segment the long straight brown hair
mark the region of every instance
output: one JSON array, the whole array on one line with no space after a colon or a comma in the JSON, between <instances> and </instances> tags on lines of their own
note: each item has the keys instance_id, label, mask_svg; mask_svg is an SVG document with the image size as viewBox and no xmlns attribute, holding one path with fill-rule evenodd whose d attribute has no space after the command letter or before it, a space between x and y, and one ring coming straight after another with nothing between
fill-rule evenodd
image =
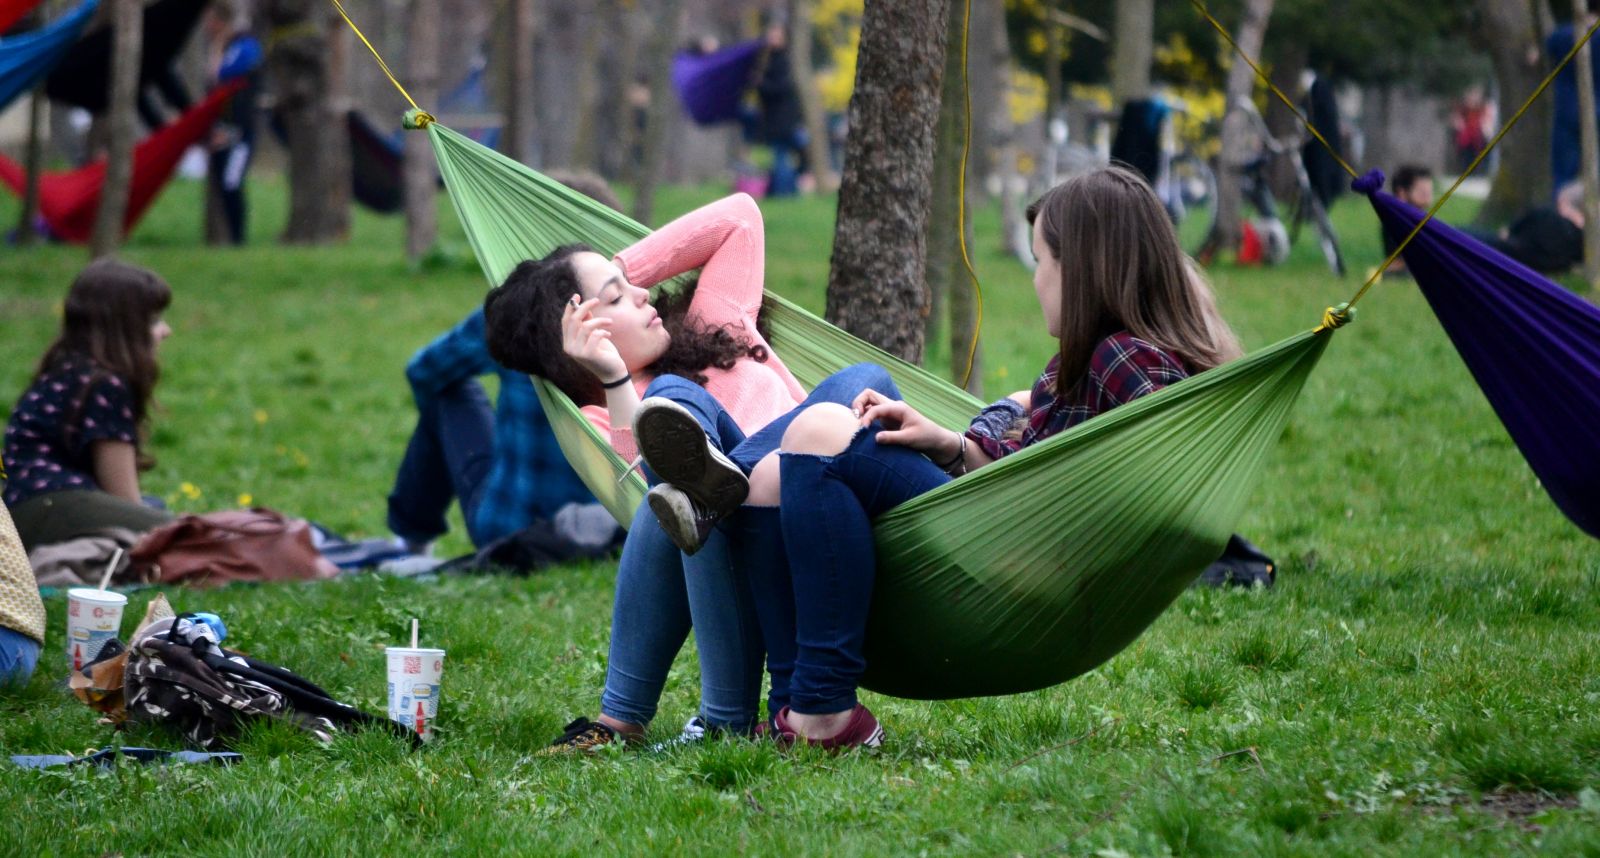
<instances>
[{"instance_id":1,"label":"long straight brown hair","mask_svg":"<svg viewBox=\"0 0 1600 858\"><path fill-rule=\"evenodd\" d=\"M152 327L171 302L171 287L153 271L109 258L90 263L76 277L65 300L61 332L42 357L36 377L75 357L89 360L96 374L115 375L128 385L133 396L133 417L142 430L160 372Z\"/></svg>"},{"instance_id":2,"label":"long straight brown hair","mask_svg":"<svg viewBox=\"0 0 1600 858\"><path fill-rule=\"evenodd\" d=\"M1026 210L1030 226L1037 224L1051 255L1060 263L1060 358L1057 393L1065 397L1086 378L1094 350L1101 340L1122 330L1180 357L1192 373L1212 368L1242 354L1237 339L1218 312L1208 283L1196 265L1181 251L1174 228L1158 198L1140 175L1116 165L1074 176L1047 192Z\"/></svg>"}]
</instances>

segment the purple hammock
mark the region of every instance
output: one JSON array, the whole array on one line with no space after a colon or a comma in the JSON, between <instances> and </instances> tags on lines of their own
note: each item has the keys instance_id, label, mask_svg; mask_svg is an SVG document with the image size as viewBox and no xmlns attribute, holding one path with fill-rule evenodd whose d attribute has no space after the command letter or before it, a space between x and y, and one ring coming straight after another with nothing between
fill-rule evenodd
<instances>
[{"instance_id":1,"label":"purple hammock","mask_svg":"<svg viewBox=\"0 0 1600 858\"><path fill-rule=\"evenodd\" d=\"M1600 538L1600 308L1436 218L1428 222L1403 251L1405 262L1445 331L1542 485L1563 513L1589 535ZM1355 191L1367 194L1387 233L1397 240L1405 238L1424 216L1422 212L1382 191L1383 173L1373 170L1352 184Z\"/></svg>"},{"instance_id":2,"label":"purple hammock","mask_svg":"<svg viewBox=\"0 0 1600 858\"><path fill-rule=\"evenodd\" d=\"M711 125L737 118L743 96L752 84L752 72L763 48L762 40L750 40L707 54L680 52L674 57L671 74L673 85L682 103L692 119L699 125Z\"/></svg>"}]
</instances>

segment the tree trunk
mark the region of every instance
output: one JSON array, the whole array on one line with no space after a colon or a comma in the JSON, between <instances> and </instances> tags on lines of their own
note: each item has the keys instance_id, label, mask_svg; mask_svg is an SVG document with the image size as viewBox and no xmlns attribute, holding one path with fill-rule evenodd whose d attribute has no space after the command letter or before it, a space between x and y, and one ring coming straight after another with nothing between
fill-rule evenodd
<instances>
[{"instance_id":1,"label":"tree trunk","mask_svg":"<svg viewBox=\"0 0 1600 858\"><path fill-rule=\"evenodd\" d=\"M945 57L948 0L875 0L864 9L855 88L849 107L849 128L827 292L827 319L844 330L914 363L922 360L927 299L924 271L934 146Z\"/></svg>"},{"instance_id":2,"label":"tree trunk","mask_svg":"<svg viewBox=\"0 0 1600 858\"><path fill-rule=\"evenodd\" d=\"M812 54L813 28L813 4L808 0L789 0L788 7L789 30L787 39L789 58L802 109L808 139L806 150L811 174L819 189L830 190L836 183L836 178L832 173L829 161L828 135L821 94L818 88Z\"/></svg>"},{"instance_id":3,"label":"tree trunk","mask_svg":"<svg viewBox=\"0 0 1600 858\"><path fill-rule=\"evenodd\" d=\"M535 15L534 0L511 0L509 12L509 56L502 61L510 76L507 87L507 120L506 153L513 159L523 163L531 163L535 138L533 81L535 73L534 48Z\"/></svg>"},{"instance_id":4,"label":"tree trunk","mask_svg":"<svg viewBox=\"0 0 1600 858\"><path fill-rule=\"evenodd\" d=\"M1239 246L1242 220L1242 191L1238 166L1248 158L1247 145L1252 125L1245 104L1251 99L1255 77L1249 65L1235 56L1229 68L1225 86L1225 115L1221 131L1221 151L1217 173L1217 207L1212 229L1199 254L1206 261L1221 253L1231 253ZM1242 19L1235 36L1239 49L1254 59L1260 55L1274 0L1245 0Z\"/></svg>"},{"instance_id":5,"label":"tree trunk","mask_svg":"<svg viewBox=\"0 0 1600 858\"><path fill-rule=\"evenodd\" d=\"M1578 85L1582 176L1584 187L1583 209L1584 213L1584 276L1591 292L1600 291L1600 137L1597 137L1595 95L1591 60L1593 47L1592 41L1583 44L1573 61L1578 73L1574 76ZM1585 0L1574 0L1574 39L1581 39L1591 19L1586 13Z\"/></svg>"},{"instance_id":6,"label":"tree trunk","mask_svg":"<svg viewBox=\"0 0 1600 858\"><path fill-rule=\"evenodd\" d=\"M573 27L581 34L570 91L573 96L577 110L577 124L567 164L600 171L599 138L600 113L597 102L600 98L601 84L598 66L601 60L599 44L601 33L593 14L580 14Z\"/></svg>"},{"instance_id":7,"label":"tree trunk","mask_svg":"<svg viewBox=\"0 0 1600 858\"><path fill-rule=\"evenodd\" d=\"M407 259L415 267L432 247L437 237L437 177L432 149L427 132L417 131L405 134L404 185ZM412 97L425 107L438 104L440 44L438 33L441 20L438 0L412 0L408 40L408 72Z\"/></svg>"},{"instance_id":8,"label":"tree trunk","mask_svg":"<svg viewBox=\"0 0 1600 858\"><path fill-rule=\"evenodd\" d=\"M322 4L316 0L267 0L259 8L268 27L282 34L266 54L265 75L275 99L277 118L284 126L288 159L286 169L289 185L289 215L280 241L290 244L311 244L332 242L341 238L341 224L346 213L329 211L328 186L336 179L329 167L329 142L327 101L329 92L328 38L320 25Z\"/></svg>"},{"instance_id":9,"label":"tree trunk","mask_svg":"<svg viewBox=\"0 0 1600 858\"><path fill-rule=\"evenodd\" d=\"M1298 40L1284 40L1277 43L1270 75L1272 84L1293 99L1300 85L1300 77L1308 62L1308 47ZM1264 117L1269 133L1279 140L1297 139L1305 135L1301 122L1290 108L1274 96L1268 96ZM1264 172L1271 191L1277 200L1292 200L1298 193L1298 178L1293 159L1286 157L1278 157L1271 160Z\"/></svg>"},{"instance_id":10,"label":"tree trunk","mask_svg":"<svg viewBox=\"0 0 1600 858\"><path fill-rule=\"evenodd\" d=\"M1479 210L1475 223L1485 227L1501 225L1526 209L1546 204L1550 196L1549 158L1551 123L1547 97L1535 102L1513 132L1505 136L1500 146L1500 167L1491 184L1489 195ZM1477 27L1473 35L1476 46L1490 54L1500 99L1508 107L1519 105L1536 89L1544 74L1542 67L1528 58L1539 54L1541 42L1529 0L1478 0Z\"/></svg>"},{"instance_id":11,"label":"tree trunk","mask_svg":"<svg viewBox=\"0 0 1600 858\"><path fill-rule=\"evenodd\" d=\"M91 252L94 259L113 254L122 241L132 172L132 154L136 133L136 102L142 42L143 7L140 0L114 0L112 18L114 31L107 115L109 142L106 153L106 170L92 235Z\"/></svg>"},{"instance_id":12,"label":"tree trunk","mask_svg":"<svg viewBox=\"0 0 1600 858\"><path fill-rule=\"evenodd\" d=\"M45 96L42 88L36 88L30 97L28 133L25 156L26 184L24 191L22 208L17 231L17 244L25 247L34 243L36 236L34 221L38 212L40 175L42 168L42 148L41 141L42 129L45 119Z\"/></svg>"},{"instance_id":13,"label":"tree trunk","mask_svg":"<svg viewBox=\"0 0 1600 858\"><path fill-rule=\"evenodd\" d=\"M951 377L960 383L965 377L970 385L981 384L981 373L965 376L974 331L976 307L971 282L962 259L961 244L964 238L969 249L973 241L970 217L973 194L970 186L977 171L975 160L969 159L965 183L961 181L963 152L968 132L962 65L962 45L965 14L965 2L950 2L946 58L938 122L929 219L927 229L927 277L929 312L924 324L926 338L930 342L938 336L948 314ZM991 60L983 45L968 37L969 54L976 54L980 62Z\"/></svg>"},{"instance_id":14,"label":"tree trunk","mask_svg":"<svg viewBox=\"0 0 1600 858\"><path fill-rule=\"evenodd\" d=\"M1115 4L1115 27L1111 63L1111 86L1113 102L1117 109L1129 101L1148 97L1150 90L1154 35L1154 0L1118 0Z\"/></svg>"},{"instance_id":15,"label":"tree trunk","mask_svg":"<svg viewBox=\"0 0 1600 858\"><path fill-rule=\"evenodd\" d=\"M350 231L353 187L351 146L346 115L350 109L349 59L352 35L337 12L330 8L324 13L327 38L327 83L323 99L324 121L319 125L323 140L324 212L324 229L331 240L347 241Z\"/></svg>"},{"instance_id":16,"label":"tree trunk","mask_svg":"<svg viewBox=\"0 0 1600 858\"><path fill-rule=\"evenodd\" d=\"M655 11L657 27L653 37L648 59L649 89L650 93L645 125L640 136L641 155L636 179L632 218L647 225L652 223L656 188L660 180L665 154L667 125L677 107L671 86L671 67L682 29L683 17L683 0L658 0Z\"/></svg>"}]
</instances>

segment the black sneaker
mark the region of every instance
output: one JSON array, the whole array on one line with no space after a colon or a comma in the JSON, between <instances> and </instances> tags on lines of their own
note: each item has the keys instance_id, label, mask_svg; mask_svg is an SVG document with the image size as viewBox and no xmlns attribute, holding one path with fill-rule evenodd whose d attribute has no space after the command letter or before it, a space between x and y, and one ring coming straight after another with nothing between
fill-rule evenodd
<instances>
[{"instance_id":1,"label":"black sneaker","mask_svg":"<svg viewBox=\"0 0 1600 858\"><path fill-rule=\"evenodd\" d=\"M715 523L735 511L748 495L748 480L742 470L711 444L700 424L688 410L675 402L661 397L650 397L641 402L634 418L634 435L640 453L650 468L663 482L680 491L692 504L686 505L674 497L658 502L653 489L650 504L679 548L690 555L698 550ZM703 520L710 523L702 530L698 523ZM662 505L666 506L668 516L662 517Z\"/></svg>"},{"instance_id":2,"label":"black sneaker","mask_svg":"<svg viewBox=\"0 0 1600 858\"><path fill-rule=\"evenodd\" d=\"M663 483L648 490L646 499L664 531L672 541L684 554L692 555L702 547L719 519L709 513L685 492L670 484Z\"/></svg>"},{"instance_id":3,"label":"black sneaker","mask_svg":"<svg viewBox=\"0 0 1600 858\"><path fill-rule=\"evenodd\" d=\"M623 740L622 736L614 729L602 723L581 717L567 724L563 734L540 752L541 755L559 755L583 752L594 752L606 745Z\"/></svg>"},{"instance_id":4,"label":"black sneaker","mask_svg":"<svg viewBox=\"0 0 1600 858\"><path fill-rule=\"evenodd\" d=\"M1270 588L1275 584L1276 562L1255 545L1238 534L1233 534L1230 539L1221 557L1210 565L1193 584L1217 588L1226 587L1256 587Z\"/></svg>"}]
</instances>

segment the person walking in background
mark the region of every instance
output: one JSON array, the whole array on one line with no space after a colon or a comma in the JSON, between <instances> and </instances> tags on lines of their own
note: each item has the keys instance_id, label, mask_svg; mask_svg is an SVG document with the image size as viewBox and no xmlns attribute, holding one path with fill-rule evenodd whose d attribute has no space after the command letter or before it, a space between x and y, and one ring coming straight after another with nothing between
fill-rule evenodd
<instances>
[{"instance_id":1,"label":"person walking in background","mask_svg":"<svg viewBox=\"0 0 1600 858\"><path fill-rule=\"evenodd\" d=\"M1488 136L1494 121L1494 105L1486 99L1483 87L1478 84L1468 87L1452 109L1451 116L1452 139L1457 172L1464 172L1487 146Z\"/></svg>"},{"instance_id":2,"label":"person walking in background","mask_svg":"<svg viewBox=\"0 0 1600 858\"><path fill-rule=\"evenodd\" d=\"M1579 177L1581 164L1580 113L1577 79L1578 67L1575 60L1557 75L1554 85L1554 113L1551 142L1552 194L1559 194L1560 190ZM1553 65L1560 62L1572 48L1578 33L1588 30L1600 8L1600 0L1587 0L1587 14L1578 20L1564 24L1553 31L1545 42L1547 61ZM1591 73L1600 92L1600 49L1591 49ZM1600 104L1596 104L1597 117L1590 117L1590 122L1600 118Z\"/></svg>"},{"instance_id":3,"label":"person walking in background","mask_svg":"<svg viewBox=\"0 0 1600 858\"><path fill-rule=\"evenodd\" d=\"M787 50L787 32L782 16L773 15L768 21L765 33L767 52L764 69L756 87L760 110L756 123L756 138L770 146L773 160L766 195L771 196L791 196L801 191L802 177L810 172L806 159L807 135L798 88Z\"/></svg>"},{"instance_id":4,"label":"person walking in background","mask_svg":"<svg viewBox=\"0 0 1600 858\"><path fill-rule=\"evenodd\" d=\"M208 46L208 69L210 82L213 88L242 77L247 83L234 95L211 133L208 167L207 243L244 244L247 208L244 188L245 176L254 153L259 87L259 68L264 57L261 43L250 31L248 21L232 0L213 0L206 13L204 30Z\"/></svg>"}]
</instances>

